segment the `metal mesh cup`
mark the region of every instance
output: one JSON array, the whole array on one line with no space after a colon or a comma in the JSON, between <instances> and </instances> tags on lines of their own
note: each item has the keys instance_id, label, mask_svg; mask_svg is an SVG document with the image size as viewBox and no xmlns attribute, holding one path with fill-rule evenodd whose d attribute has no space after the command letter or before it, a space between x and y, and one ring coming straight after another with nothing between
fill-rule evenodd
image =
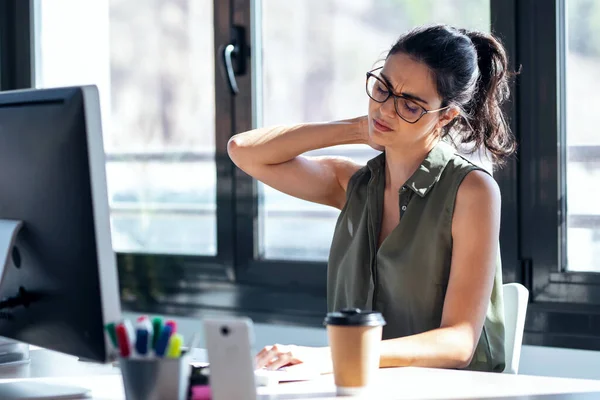
<instances>
[{"instance_id":1,"label":"metal mesh cup","mask_svg":"<svg viewBox=\"0 0 600 400\"><path fill-rule=\"evenodd\" d=\"M183 400L187 399L187 393L191 368L190 363L190 359L188 355L184 355L178 358L120 358L119 361L122 375L126 398L128 400Z\"/></svg>"}]
</instances>

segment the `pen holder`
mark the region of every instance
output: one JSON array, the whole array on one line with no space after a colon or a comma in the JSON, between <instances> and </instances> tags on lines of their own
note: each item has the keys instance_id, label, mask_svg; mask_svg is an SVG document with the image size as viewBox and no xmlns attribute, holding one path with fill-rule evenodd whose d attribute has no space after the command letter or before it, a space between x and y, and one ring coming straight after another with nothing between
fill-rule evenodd
<instances>
[{"instance_id":1,"label":"pen holder","mask_svg":"<svg viewBox=\"0 0 600 400\"><path fill-rule=\"evenodd\" d=\"M189 355L184 355L178 358L119 358L119 362L122 375L126 398L128 400L183 400L187 399L189 379L191 368Z\"/></svg>"}]
</instances>

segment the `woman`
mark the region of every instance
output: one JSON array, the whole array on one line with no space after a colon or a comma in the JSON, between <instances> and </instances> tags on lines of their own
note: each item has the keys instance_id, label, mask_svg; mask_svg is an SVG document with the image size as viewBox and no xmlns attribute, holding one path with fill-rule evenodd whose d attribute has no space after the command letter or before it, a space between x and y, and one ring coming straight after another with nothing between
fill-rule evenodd
<instances>
[{"instance_id":1,"label":"woman","mask_svg":"<svg viewBox=\"0 0 600 400\"><path fill-rule=\"evenodd\" d=\"M504 48L494 37L486 33L460 30L446 26L420 27L401 37L388 52L384 66L367 74L368 116L344 121L258 129L236 135L229 141L228 152L237 166L263 183L295 197L339 208L341 212L335 230L328 263L328 307L330 311L348 307L379 310L386 320L381 349L380 367L415 366L468 369L501 372L504 368L504 332L501 265L499 259L500 191L494 179L485 171L458 155L449 142L468 143L485 150L497 164L515 151L515 144L499 106L508 97L507 60ZM325 372L331 369L329 349L274 345L266 347L256 356L257 367L278 368L285 365L298 364ZM384 152L363 166L341 157L306 157L301 154L311 150L349 143L365 143Z\"/></svg>"}]
</instances>

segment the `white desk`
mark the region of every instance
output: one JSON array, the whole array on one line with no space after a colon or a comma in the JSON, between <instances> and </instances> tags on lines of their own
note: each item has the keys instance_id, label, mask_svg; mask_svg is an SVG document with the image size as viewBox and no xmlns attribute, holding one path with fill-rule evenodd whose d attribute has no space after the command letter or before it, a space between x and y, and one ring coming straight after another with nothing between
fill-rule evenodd
<instances>
[{"instance_id":1,"label":"white desk","mask_svg":"<svg viewBox=\"0 0 600 400\"><path fill-rule=\"evenodd\" d=\"M600 399L600 381L483 373L450 370L415 368L380 369L377 379L377 393L370 397L380 399L468 399L553 400L557 399L580 400ZM35 378L42 381L85 387L92 391L93 399L120 400L125 399L118 368L107 365L100 365L80 362L75 358L44 350L31 350L31 365L14 368L0 368L0 383L13 380ZM336 397L332 376L328 375L314 381L282 384L276 386L259 388L259 399L331 399Z\"/></svg>"}]
</instances>

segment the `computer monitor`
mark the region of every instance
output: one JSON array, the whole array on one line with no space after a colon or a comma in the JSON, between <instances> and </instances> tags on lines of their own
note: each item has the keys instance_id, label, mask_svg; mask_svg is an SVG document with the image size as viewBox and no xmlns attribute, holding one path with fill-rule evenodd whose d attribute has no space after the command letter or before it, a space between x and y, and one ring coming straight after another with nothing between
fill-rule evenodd
<instances>
[{"instance_id":1,"label":"computer monitor","mask_svg":"<svg viewBox=\"0 0 600 400\"><path fill-rule=\"evenodd\" d=\"M0 93L0 335L20 341L99 362L107 362L110 357L109 345L104 325L121 319L116 262L111 240L104 153L98 90L95 86L66 88L21 90Z\"/></svg>"}]
</instances>

